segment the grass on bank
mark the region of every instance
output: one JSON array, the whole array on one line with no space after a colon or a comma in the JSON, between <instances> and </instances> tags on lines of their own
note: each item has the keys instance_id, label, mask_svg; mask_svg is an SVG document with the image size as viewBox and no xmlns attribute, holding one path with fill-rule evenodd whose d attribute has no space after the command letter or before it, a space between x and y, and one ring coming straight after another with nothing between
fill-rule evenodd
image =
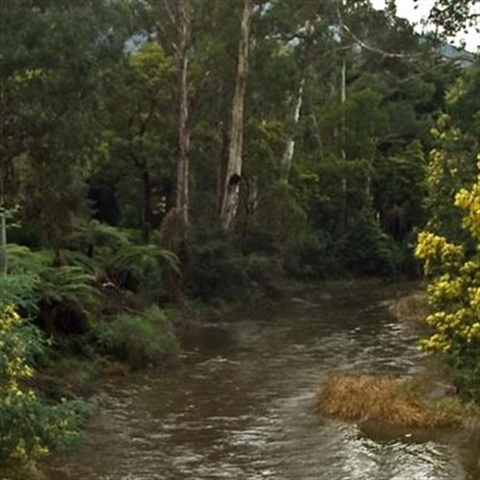
<instances>
[{"instance_id":1,"label":"grass on bank","mask_svg":"<svg viewBox=\"0 0 480 480\"><path fill-rule=\"evenodd\" d=\"M416 327L427 328L426 319L431 312L428 302L427 296L425 292L415 292L396 301L390 308L390 312L398 319L406 322Z\"/></svg>"},{"instance_id":2,"label":"grass on bank","mask_svg":"<svg viewBox=\"0 0 480 480\"><path fill-rule=\"evenodd\" d=\"M319 408L324 414L347 420L381 422L393 425L421 428L433 428L451 426L461 423L465 415L464 408L455 396L447 396L431 401L423 397L414 381L394 378L368 375L359 375L342 373L330 376L320 387L317 394L317 403Z\"/></svg>"}]
</instances>

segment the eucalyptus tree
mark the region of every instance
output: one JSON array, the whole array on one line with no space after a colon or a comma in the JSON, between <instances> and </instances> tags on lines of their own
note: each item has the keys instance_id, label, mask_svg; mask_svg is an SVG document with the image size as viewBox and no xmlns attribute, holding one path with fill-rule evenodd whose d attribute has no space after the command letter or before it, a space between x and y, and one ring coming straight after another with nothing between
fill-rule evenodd
<instances>
[{"instance_id":1,"label":"eucalyptus tree","mask_svg":"<svg viewBox=\"0 0 480 480\"><path fill-rule=\"evenodd\" d=\"M33 0L29 2L2 2L0 18L1 25L0 94L3 114L2 131L3 137L1 157L3 197L21 203L24 229L29 231L43 243L49 242L58 245L71 228L74 217L89 214L85 200L86 182L101 128L98 124L98 100L99 66L108 62L122 52L123 46L117 35L122 29L120 12L124 5L106 1L71 2L59 0L41 1Z\"/></svg>"},{"instance_id":2,"label":"eucalyptus tree","mask_svg":"<svg viewBox=\"0 0 480 480\"><path fill-rule=\"evenodd\" d=\"M236 217L238 208L239 198L239 183L242 173L242 163L244 108L246 86L248 70L248 62L250 21L252 10L251 0L244 0L241 21L241 32L238 50L238 62L235 93L232 104L232 115L230 135L229 152L224 189L223 193L222 206L220 213L220 219L224 228L230 230Z\"/></svg>"},{"instance_id":3,"label":"eucalyptus tree","mask_svg":"<svg viewBox=\"0 0 480 480\"><path fill-rule=\"evenodd\" d=\"M170 35L169 41L172 48L177 70L177 78L178 138L176 156L176 194L175 209L171 211L165 221L176 225L174 229L179 242L184 241L189 221L189 158L191 125L190 121L189 74L189 61L192 33L192 14L193 4L187 0L164 0L160 5L160 10L168 21L168 32L163 31L164 23L160 17L156 23L160 35Z\"/></svg>"}]
</instances>

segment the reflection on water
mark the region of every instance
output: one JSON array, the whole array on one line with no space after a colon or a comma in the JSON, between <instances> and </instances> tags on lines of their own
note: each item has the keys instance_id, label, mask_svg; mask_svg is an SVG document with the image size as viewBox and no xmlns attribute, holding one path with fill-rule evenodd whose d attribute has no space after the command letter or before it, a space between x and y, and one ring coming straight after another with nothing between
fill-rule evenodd
<instances>
[{"instance_id":1,"label":"reflection on water","mask_svg":"<svg viewBox=\"0 0 480 480\"><path fill-rule=\"evenodd\" d=\"M324 418L315 411L314 396L316 387L325 375L337 369L396 374L414 373L421 368L420 354L415 345L415 337L406 325L396 322L388 313L388 302L401 292L399 286L351 285L306 294L303 298L252 311L245 310L232 322L211 326L199 348L186 355L182 366L166 374L152 371L129 378L125 384L110 384L103 412L91 421L83 442L73 454L53 459L48 480L197 480L210 479L253 480L259 479L292 480L453 480L474 479L474 471L468 473L462 459L464 450L474 455L474 445L467 446L461 435L448 432L425 435L418 432L364 432L355 425Z\"/></svg>"}]
</instances>

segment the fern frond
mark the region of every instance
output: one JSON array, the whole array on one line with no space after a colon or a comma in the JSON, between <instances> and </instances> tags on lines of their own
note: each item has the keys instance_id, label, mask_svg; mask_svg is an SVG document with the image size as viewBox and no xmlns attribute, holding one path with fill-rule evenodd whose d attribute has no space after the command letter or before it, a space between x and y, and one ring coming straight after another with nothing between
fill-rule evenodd
<instances>
[{"instance_id":1,"label":"fern frond","mask_svg":"<svg viewBox=\"0 0 480 480\"><path fill-rule=\"evenodd\" d=\"M180 275L180 269L178 257L173 252L161 248L152 244L146 245L128 245L120 248L112 258L112 263L113 267L122 270L131 272L136 276L142 276L154 272L160 274L167 269Z\"/></svg>"},{"instance_id":2,"label":"fern frond","mask_svg":"<svg viewBox=\"0 0 480 480\"><path fill-rule=\"evenodd\" d=\"M52 250L31 251L28 247L11 243L7 245L7 253L9 265L9 272L13 274L38 274L43 269L52 263L54 255Z\"/></svg>"},{"instance_id":3,"label":"fern frond","mask_svg":"<svg viewBox=\"0 0 480 480\"><path fill-rule=\"evenodd\" d=\"M38 293L40 297L45 303L64 302L68 302L78 304L90 304L97 299L100 293L98 289L94 286L95 276L85 272L82 268L74 266L63 266L57 268L51 267L44 269L40 274L40 282L38 288Z\"/></svg>"}]
</instances>

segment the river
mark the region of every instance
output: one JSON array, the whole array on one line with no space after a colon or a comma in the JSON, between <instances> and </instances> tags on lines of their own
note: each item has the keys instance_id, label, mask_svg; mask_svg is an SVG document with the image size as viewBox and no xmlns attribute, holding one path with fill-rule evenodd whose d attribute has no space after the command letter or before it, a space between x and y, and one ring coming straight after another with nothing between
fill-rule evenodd
<instances>
[{"instance_id":1,"label":"river","mask_svg":"<svg viewBox=\"0 0 480 480\"><path fill-rule=\"evenodd\" d=\"M414 432L385 429L367 432L358 425L324 417L315 409L315 390L327 374L337 371L353 371L399 375L416 373L425 368L416 344L416 335L409 326L393 318L388 311L389 304L407 290L409 286L375 282L344 283L308 290L297 296L256 308L247 305L226 321L217 321L206 326L197 339L193 348L184 355L180 364L168 372L152 369L106 385L102 410L89 422L82 440L72 453L52 458L47 474L48 480L203 480L209 479L254 480L475 480L478 455L475 443L465 432L454 431Z\"/></svg>"}]
</instances>

